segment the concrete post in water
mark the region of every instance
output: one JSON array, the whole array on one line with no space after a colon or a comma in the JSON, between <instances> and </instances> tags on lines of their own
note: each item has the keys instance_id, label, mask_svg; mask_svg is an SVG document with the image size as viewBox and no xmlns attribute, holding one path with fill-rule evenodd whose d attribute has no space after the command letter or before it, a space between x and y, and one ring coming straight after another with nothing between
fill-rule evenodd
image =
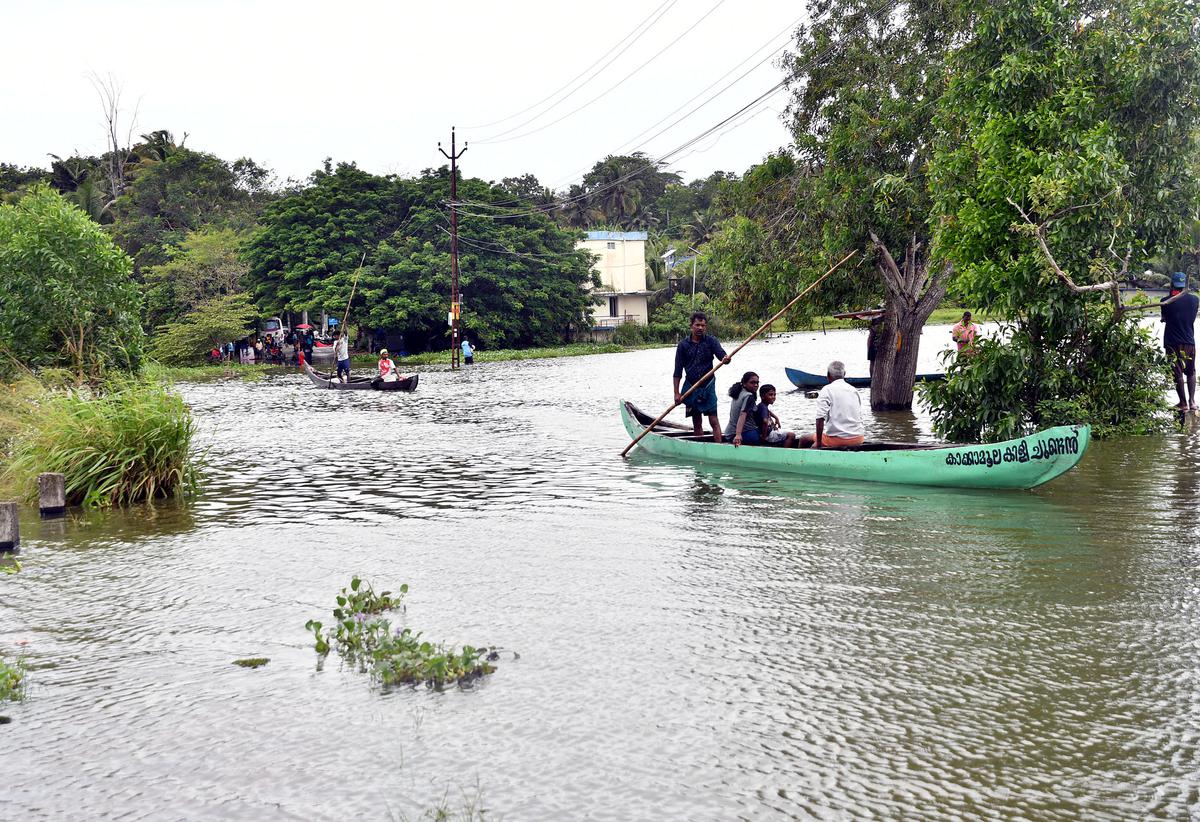
<instances>
[{"instance_id":1,"label":"concrete post in water","mask_svg":"<svg viewBox=\"0 0 1200 822\"><path fill-rule=\"evenodd\" d=\"M0 552L16 550L19 543L19 529L18 506L16 502L0 502Z\"/></svg>"},{"instance_id":2,"label":"concrete post in water","mask_svg":"<svg viewBox=\"0 0 1200 822\"><path fill-rule=\"evenodd\" d=\"M38 476L39 508L42 517L53 517L62 516L66 511L65 488L65 476L61 473L43 473Z\"/></svg>"}]
</instances>

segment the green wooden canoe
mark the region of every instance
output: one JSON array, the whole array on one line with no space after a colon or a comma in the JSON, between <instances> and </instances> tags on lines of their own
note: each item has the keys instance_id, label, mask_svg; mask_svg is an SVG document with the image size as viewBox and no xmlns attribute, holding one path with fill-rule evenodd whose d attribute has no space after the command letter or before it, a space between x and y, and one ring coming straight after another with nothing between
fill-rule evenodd
<instances>
[{"instance_id":1,"label":"green wooden canoe","mask_svg":"<svg viewBox=\"0 0 1200 822\"><path fill-rule=\"evenodd\" d=\"M1090 425L1056 426L1023 438L988 444L918 444L869 441L853 449L790 449L713 443L708 435L697 440L689 427L662 422L638 444L649 453L696 463L720 464L819 477L902 484L960 488L1029 489L1047 482L1070 470L1082 457L1090 441ZM631 438L639 435L654 419L624 400L620 405L623 422Z\"/></svg>"}]
</instances>

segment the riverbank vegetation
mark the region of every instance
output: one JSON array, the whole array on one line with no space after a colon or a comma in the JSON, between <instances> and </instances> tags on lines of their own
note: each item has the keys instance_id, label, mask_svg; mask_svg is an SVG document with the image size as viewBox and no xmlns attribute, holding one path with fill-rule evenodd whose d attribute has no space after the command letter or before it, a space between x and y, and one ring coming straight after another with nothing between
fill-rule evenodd
<instances>
[{"instance_id":1,"label":"riverbank vegetation","mask_svg":"<svg viewBox=\"0 0 1200 822\"><path fill-rule=\"evenodd\" d=\"M314 635L315 650L322 658L333 650L347 663L370 675L383 686L403 684L422 684L439 689L448 684L466 685L496 670L492 663L500 657L495 650L465 646L458 649L425 641L420 634L407 627L394 629L384 614L401 608L409 587L403 584L395 594L389 591L376 593L371 585L358 577L353 577L348 587L342 589L336 598L332 625L327 629L321 621L309 620L304 627Z\"/></svg>"},{"instance_id":2,"label":"riverbank vegetation","mask_svg":"<svg viewBox=\"0 0 1200 822\"><path fill-rule=\"evenodd\" d=\"M191 452L195 425L181 398L161 385L138 379L115 380L98 389L87 387L55 390L29 378L7 388L0 402L0 422L4 431L4 459L0 473L0 489L9 496L36 502L36 475L45 472L64 473L68 504L95 507L123 505L177 495L193 490L196 479L196 462Z\"/></svg>"},{"instance_id":3,"label":"riverbank vegetation","mask_svg":"<svg viewBox=\"0 0 1200 822\"><path fill-rule=\"evenodd\" d=\"M792 142L741 173L718 171L693 180L641 153L603 157L576 184L555 192L520 170L498 182L464 177L457 181L463 327L484 360L571 344L590 329L590 259L575 248L583 230L645 230L649 322L618 327L611 342L624 347L678 339L694 304L711 313L714 333L732 340L756 326L850 249L861 254L782 321L780 330L822 327L820 316L884 304L870 404L879 409L911 406L919 332L940 307L968 307L1005 322L1005 334L950 367L949 379L926 393L940 433L956 439L988 439L1059 421L1091 422L1099 433L1153 430L1163 416L1166 367L1126 312L1107 312L1103 293L1077 289L1152 268L1159 277L1176 266L1200 275L1199 0L1119 0L1098 11L1086 0L995 6L966 0L877 8L859 0L815 3L782 62ZM87 220L86 244L106 233L127 256L93 254L97 267L146 295L142 302L87 285L88 267L70 300L37 289L40 276L61 276L44 258L11 250L7 267L38 311L30 329L27 308L0 307L0 342L23 362L65 366L82 375L99 359L108 367L137 368L146 332L152 353L166 366L191 365L224 336L254 332L259 319L303 310L343 312L358 279L351 325L403 339L412 364L444 362L448 345L450 171L445 166L410 175L380 175L329 158L306 179L281 182L248 157L229 161L176 142L170 131L156 130L125 146L112 137L106 155L56 158L47 170L0 165L0 197L41 221L51 234ZM1026 225L1038 226L1072 282L1058 276ZM70 313L84 297L98 309Z\"/></svg>"}]
</instances>

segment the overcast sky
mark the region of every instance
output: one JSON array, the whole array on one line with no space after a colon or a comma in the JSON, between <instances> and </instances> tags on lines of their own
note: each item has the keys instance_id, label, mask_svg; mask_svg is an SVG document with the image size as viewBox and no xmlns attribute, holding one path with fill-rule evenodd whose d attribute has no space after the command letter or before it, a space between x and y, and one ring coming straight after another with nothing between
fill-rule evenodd
<instances>
[{"instance_id":1,"label":"overcast sky","mask_svg":"<svg viewBox=\"0 0 1200 822\"><path fill-rule=\"evenodd\" d=\"M451 124L471 145L462 162L465 175L494 179L531 172L550 187L565 188L605 154L643 150L656 157L675 149L759 96L782 78L776 59L803 11L800 4L765 0L619 0L588 4L559 0L415 2L216 0L0 0L7 35L0 59L4 126L0 134L0 162L48 167L48 154L102 153L105 127L91 75L110 76L122 85L126 120L137 105L137 133L166 128L189 146L231 160L247 155L285 177L305 178L327 155L377 173L413 174L445 161L436 151L439 139L448 148ZM709 137L675 156L673 167L690 180L718 169L740 172L789 139L779 117L787 99L781 91L736 121L737 127Z\"/></svg>"}]
</instances>

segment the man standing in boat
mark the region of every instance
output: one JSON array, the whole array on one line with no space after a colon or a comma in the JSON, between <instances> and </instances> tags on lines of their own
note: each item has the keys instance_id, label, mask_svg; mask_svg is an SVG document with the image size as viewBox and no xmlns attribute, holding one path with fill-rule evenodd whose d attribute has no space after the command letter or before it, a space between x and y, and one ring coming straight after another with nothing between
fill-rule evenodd
<instances>
[{"instance_id":1,"label":"man standing in boat","mask_svg":"<svg viewBox=\"0 0 1200 822\"><path fill-rule=\"evenodd\" d=\"M346 331L342 330L339 334L334 345L335 352L335 356L337 363L337 376L343 383L348 381L350 377L351 369L349 350L349 341Z\"/></svg>"},{"instance_id":2,"label":"man standing in boat","mask_svg":"<svg viewBox=\"0 0 1200 822\"><path fill-rule=\"evenodd\" d=\"M1194 334L1194 326L1200 301L1196 295L1187 292L1187 275L1183 272L1175 272L1172 277L1170 294L1161 308L1161 321L1165 324L1164 345L1168 359L1172 365L1175 384L1179 402L1175 408L1196 410L1196 350Z\"/></svg>"},{"instance_id":3,"label":"man standing in boat","mask_svg":"<svg viewBox=\"0 0 1200 822\"><path fill-rule=\"evenodd\" d=\"M730 359L716 338L707 333L707 316L698 310L691 315L690 335L677 344L673 377L674 399L677 404L683 401L688 416L692 418L694 433L698 436L703 433L702 417L707 416L715 442L722 443L722 433L717 412L718 404L714 381L712 377L700 382L713 366L713 360L717 359L724 364L728 364ZM698 382L699 386L685 401L682 396ZM681 390L680 379L686 376Z\"/></svg>"}]
</instances>

